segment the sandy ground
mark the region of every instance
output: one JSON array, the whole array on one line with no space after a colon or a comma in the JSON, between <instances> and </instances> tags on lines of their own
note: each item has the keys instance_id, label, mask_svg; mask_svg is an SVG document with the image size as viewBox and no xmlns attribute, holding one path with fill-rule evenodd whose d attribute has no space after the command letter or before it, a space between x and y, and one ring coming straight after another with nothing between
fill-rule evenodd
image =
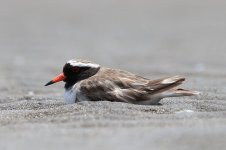
<instances>
[{"instance_id":1,"label":"sandy ground","mask_svg":"<svg viewBox=\"0 0 226 150\"><path fill-rule=\"evenodd\" d=\"M35 0L5 1L1 0L0 11L0 90L0 149L4 150L69 149L94 149L103 150L124 149L128 150L143 149L176 149L180 150L203 149L207 150L216 149L225 149L226 145L226 54L226 0L191 0L187 1L175 0L154 0L150 1L142 0L99 0L95 1L55 0ZM179 74L187 77L187 81L184 87L201 91L201 95L196 97L176 98L168 98L161 101L161 105L153 106L142 106L123 103L99 102L84 102L66 106L63 101L63 83L44 88L45 83L60 72L64 63L70 58L83 58L92 60L104 66L124 69L133 72L151 79Z\"/></svg>"}]
</instances>

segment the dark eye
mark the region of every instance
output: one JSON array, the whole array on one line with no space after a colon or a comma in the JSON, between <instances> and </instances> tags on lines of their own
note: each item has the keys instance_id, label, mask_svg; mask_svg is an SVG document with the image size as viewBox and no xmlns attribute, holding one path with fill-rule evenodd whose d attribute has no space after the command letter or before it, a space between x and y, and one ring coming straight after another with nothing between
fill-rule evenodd
<instances>
[{"instance_id":1,"label":"dark eye","mask_svg":"<svg viewBox=\"0 0 226 150\"><path fill-rule=\"evenodd\" d=\"M74 73L78 73L80 70L81 69L77 67L73 67L72 70Z\"/></svg>"}]
</instances>

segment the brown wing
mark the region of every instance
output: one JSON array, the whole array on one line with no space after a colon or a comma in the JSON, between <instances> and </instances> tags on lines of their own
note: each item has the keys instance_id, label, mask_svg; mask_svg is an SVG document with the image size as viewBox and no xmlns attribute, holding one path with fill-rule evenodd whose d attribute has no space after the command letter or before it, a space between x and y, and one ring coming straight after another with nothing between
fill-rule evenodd
<instances>
[{"instance_id":1,"label":"brown wing","mask_svg":"<svg viewBox=\"0 0 226 150\"><path fill-rule=\"evenodd\" d=\"M184 78L178 77L165 78L156 80L149 80L145 78L141 77L125 71L105 68L103 68L95 75L85 80L81 81L80 87L81 92L87 96L90 99L94 101L104 100L113 101L120 101L125 102L136 103L137 101L141 101L150 99L150 95L151 95L168 90L178 85L183 81L184 81Z\"/></svg>"},{"instance_id":2,"label":"brown wing","mask_svg":"<svg viewBox=\"0 0 226 150\"><path fill-rule=\"evenodd\" d=\"M118 101L134 103L134 102L138 100L136 99L143 100L148 98L148 91L150 90L147 86L146 90L140 90L143 89L149 82L149 80L139 76L137 76L131 73L120 70L111 69L105 68L103 68L95 75L85 80L81 81L80 88L81 92L87 96L90 99L94 101L104 100L113 101Z\"/></svg>"}]
</instances>

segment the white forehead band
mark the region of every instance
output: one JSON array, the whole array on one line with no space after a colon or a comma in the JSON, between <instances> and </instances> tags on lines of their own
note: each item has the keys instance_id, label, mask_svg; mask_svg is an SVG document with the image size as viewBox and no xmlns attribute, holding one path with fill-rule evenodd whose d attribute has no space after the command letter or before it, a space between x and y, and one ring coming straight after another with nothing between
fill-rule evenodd
<instances>
[{"instance_id":1,"label":"white forehead band","mask_svg":"<svg viewBox=\"0 0 226 150\"><path fill-rule=\"evenodd\" d=\"M70 61L66 62L72 66L85 67L97 68L101 66L100 65L91 63L84 63L73 60L68 60Z\"/></svg>"}]
</instances>

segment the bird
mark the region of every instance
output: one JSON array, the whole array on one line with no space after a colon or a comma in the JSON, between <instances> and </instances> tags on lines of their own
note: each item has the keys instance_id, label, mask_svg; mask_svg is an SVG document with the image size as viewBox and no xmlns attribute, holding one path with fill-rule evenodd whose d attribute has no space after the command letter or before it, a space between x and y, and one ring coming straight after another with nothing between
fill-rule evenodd
<instances>
[{"instance_id":1,"label":"bird","mask_svg":"<svg viewBox=\"0 0 226 150\"><path fill-rule=\"evenodd\" d=\"M169 97L191 96L200 94L200 92L178 88L176 88L185 81L185 77L179 76L175 76L156 79L151 80L143 77L123 70L117 69L113 69L105 67L101 67L100 65L87 60L79 59L72 59L67 61L63 68L63 72L54 78L44 86L47 86L61 81L65 81L65 90L64 97L66 104L72 104L77 102L86 101L101 101L122 102L143 105L154 105L159 104L159 101L164 98Z\"/></svg>"}]
</instances>

